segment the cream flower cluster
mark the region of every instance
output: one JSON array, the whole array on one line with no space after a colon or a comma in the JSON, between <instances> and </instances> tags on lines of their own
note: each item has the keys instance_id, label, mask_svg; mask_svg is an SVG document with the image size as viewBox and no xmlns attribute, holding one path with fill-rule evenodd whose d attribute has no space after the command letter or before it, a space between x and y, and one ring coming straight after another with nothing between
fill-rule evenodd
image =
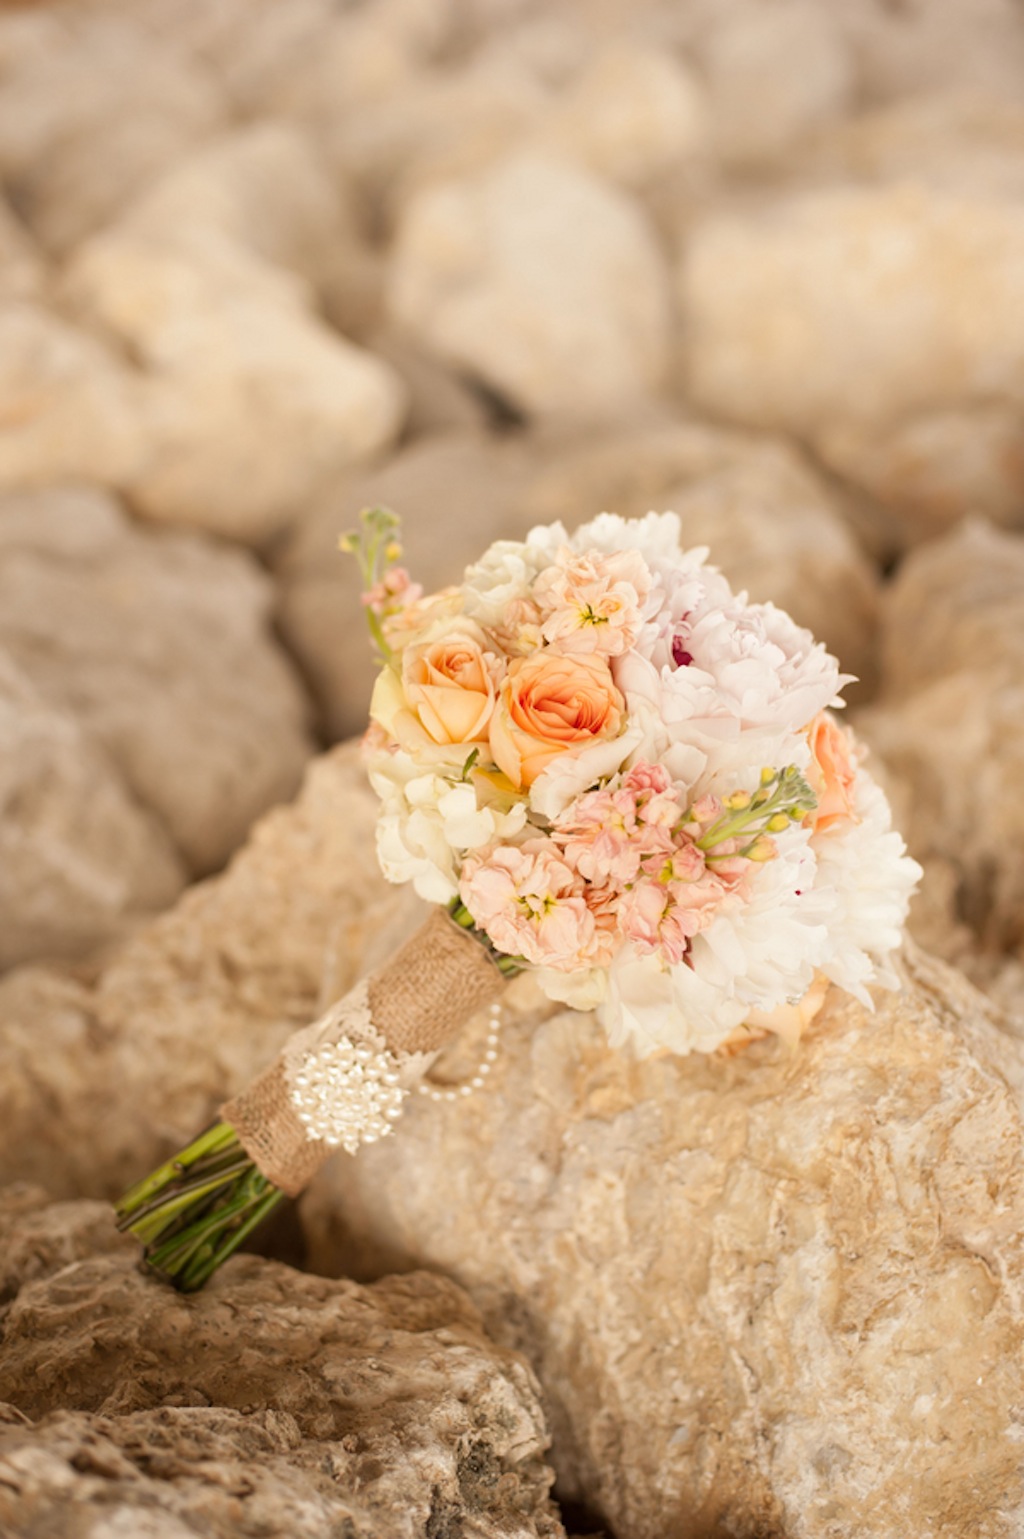
<instances>
[{"instance_id":1,"label":"cream flower cluster","mask_svg":"<svg viewBox=\"0 0 1024 1539\"><path fill-rule=\"evenodd\" d=\"M887 960L897 946L919 870L890 826L886 799L862 766L854 742L830 713L846 680L827 651L780 610L735 594L701 549L682 552L673 513L629 521L604 513L571 535L559 524L537 528L522 542L497 542L466 573L461 586L425 597L400 569L391 568L366 597L386 660L374 692L365 754L372 783L381 799L377 849L389 880L412 883L424 898L461 909L498 951L532 968L549 997L599 1011L614 1042L632 1041L641 1052L712 1050L747 1032L800 1034L833 981L869 1004L868 984L892 982Z\"/></svg>"}]
</instances>

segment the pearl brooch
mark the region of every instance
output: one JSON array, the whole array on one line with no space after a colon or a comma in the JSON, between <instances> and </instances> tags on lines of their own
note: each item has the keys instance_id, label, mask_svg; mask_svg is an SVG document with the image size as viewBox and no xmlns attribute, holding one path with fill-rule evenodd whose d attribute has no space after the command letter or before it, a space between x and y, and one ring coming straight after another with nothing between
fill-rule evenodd
<instances>
[{"instance_id":1,"label":"pearl brooch","mask_svg":"<svg viewBox=\"0 0 1024 1539\"><path fill-rule=\"evenodd\" d=\"M361 1144L374 1142L390 1133L402 1110L407 1091L401 1086L395 1059L389 1052L344 1038L324 1044L307 1054L292 1081L291 1103L312 1138L354 1154Z\"/></svg>"}]
</instances>

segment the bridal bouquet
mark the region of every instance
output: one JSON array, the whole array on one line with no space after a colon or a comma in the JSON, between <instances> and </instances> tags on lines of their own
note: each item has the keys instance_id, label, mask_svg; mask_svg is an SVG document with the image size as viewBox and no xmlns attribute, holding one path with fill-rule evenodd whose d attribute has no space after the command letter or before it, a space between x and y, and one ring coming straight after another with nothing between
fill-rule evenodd
<instances>
[{"instance_id":1,"label":"bridal bouquet","mask_svg":"<svg viewBox=\"0 0 1024 1539\"><path fill-rule=\"evenodd\" d=\"M605 513L570 535L560 524L537 528L522 542L497 542L451 588L426 596L398 565L397 519L380 509L364 513L361 531L342 542L362 563L368 620L382 662L364 746L369 778L381 801L376 840L384 873L436 906L424 927L391 962L288 1043L277 1061L222 1110L222 1121L121 1199L122 1224L145 1241L149 1263L184 1288L199 1287L283 1195L296 1195L335 1147L350 1151L391 1131L409 1093L468 1016L498 996L508 976L528 968L549 998L598 1013L612 1044L641 1052L713 1052L771 1032L795 1042L834 983L870 1006L869 984L894 984L890 963L918 875L853 739L832 714L847 678L830 655L782 611L735 594L701 549L683 551L673 513L629 521Z\"/></svg>"}]
</instances>

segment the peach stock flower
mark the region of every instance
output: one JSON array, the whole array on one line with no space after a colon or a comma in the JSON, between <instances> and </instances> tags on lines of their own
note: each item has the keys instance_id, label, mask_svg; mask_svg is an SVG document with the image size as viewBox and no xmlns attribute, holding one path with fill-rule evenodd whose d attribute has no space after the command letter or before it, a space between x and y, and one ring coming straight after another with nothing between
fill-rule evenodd
<instances>
[{"instance_id":1,"label":"peach stock flower","mask_svg":"<svg viewBox=\"0 0 1024 1539\"><path fill-rule=\"evenodd\" d=\"M546 650L512 661L499 689L497 702L490 720L489 740L495 762L516 788L530 787L544 769L559 755L620 734L625 716L625 705L604 659L590 655L568 657Z\"/></svg>"},{"instance_id":2,"label":"peach stock flower","mask_svg":"<svg viewBox=\"0 0 1024 1539\"><path fill-rule=\"evenodd\" d=\"M812 721L807 731L812 757L806 777L818 799L817 810L810 816L815 831L821 831L847 819L856 820L855 807L856 768L853 761L851 739L827 712L820 712Z\"/></svg>"},{"instance_id":3,"label":"peach stock flower","mask_svg":"<svg viewBox=\"0 0 1024 1539\"><path fill-rule=\"evenodd\" d=\"M543 629L544 637L565 652L619 656L634 643L642 623L642 607L651 589L650 573L640 553L634 550L574 552L567 548L560 551L556 564L541 572L534 586L534 598L546 616Z\"/></svg>"}]
</instances>

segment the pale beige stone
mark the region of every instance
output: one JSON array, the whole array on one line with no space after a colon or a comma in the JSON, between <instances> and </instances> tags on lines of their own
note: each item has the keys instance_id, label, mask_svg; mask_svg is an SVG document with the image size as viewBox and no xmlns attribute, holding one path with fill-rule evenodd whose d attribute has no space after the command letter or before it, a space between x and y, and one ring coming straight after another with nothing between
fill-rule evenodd
<instances>
[{"instance_id":1,"label":"pale beige stone","mask_svg":"<svg viewBox=\"0 0 1024 1539\"><path fill-rule=\"evenodd\" d=\"M751 425L783 429L808 440L828 466L885 501L906 524L905 539L979 508L1008 521L1019 521L1023 482L1018 442L1024 408L1024 326L1017 300L1024 249L1024 217L1014 199L978 193L933 190L910 182L878 187L832 187L779 200L761 213L710 214L694 228L681 274L689 375L695 397L709 412Z\"/></svg>"},{"instance_id":2,"label":"pale beige stone","mask_svg":"<svg viewBox=\"0 0 1024 1539\"><path fill-rule=\"evenodd\" d=\"M672 317L664 259L639 207L592 175L549 156L522 153L501 160L479 175L427 188L412 199L404 211L396 236L388 300L395 320L450 363L471 373L527 414L583 418L627 411L658 393L665 380Z\"/></svg>"},{"instance_id":3,"label":"pale beige stone","mask_svg":"<svg viewBox=\"0 0 1024 1539\"><path fill-rule=\"evenodd\" d=\"M188 64L171 48L154 49L131 19L76 15L71 7L45 47L20 51L4 74L4 88L0 98L0 169L15 191L19 209L43 245L56 254L67 253L77 241L109 220L132 195L223 121L224 102L212 75L197 64Z\"/></svg>"},{"instance_id":4,"label":"pale beige stone","mask_svg":"<svg viewBox=\"0 0 1024 1539\"><path fill-rule=\"evenodd\" d=\"M224 874L189 890L175 908L132 937L93 981L40 967L24 967L0 979L0 1179L37 1181L55 1195L115 1195L208 1124L219 1105L272 1059L289 1033L350 987L364 969L391 955L401 934L419 921L423 908L409 892L389 890L375 866L373 844L375 803L351 748L314 762L296 806L269 813ZM97 798L82 811L90 829L104 827L104 804Z\"/></svg>"},{"instance_id":5,"label":"pale beige stone","mask_svg":"<svg viewBox=\"0 0 1024 1539\"><path fill-rule=\"evenodd\" d=\"M862 90L869 101L892 100L919 94L968 88L988 97L1019 101L1021 79L1024 74L1024 34L1015 0L944 0L938 5L923 5L900 9L868 1L854 5L845 0L838 12L855 48Z\"/></svg>"},{"instance_id":6,"label":"pale beige stone","mask_svg":"<svg viewBox=\"0 0 1024 1539\"><path fill-rule=\"evenodd\" d=\"M34 299L39 297L44 287L46 275L44 262L27 231L15 216L5 201L0 200L0 301Z\"/></svg>"},{"instance_id":7,"label":"pale beige stone","mask_svg":"<svg viewBox=\"0 0 1024 1539\"><path fill-rule=\"evenodd\" d=\"M260 121L217 138L185 158L126 208L117 228L145 237L156 245L192 254L201 263L205 253L224 245L241 249L276 268L306 278L331 319L359 315L364 332L379 308L373 296L378 266L362 237L348 182L332 171L313 138L292 124Z\"/></svg>"},{"instance_id":8,"label":"pale beige stone","mask_svg":"<svg viewBox=\"0 0 1024 1539\"><path fill-rule=\"evenodd\" d=\"M551 100L550 94L518 63L500 53L472 61L463 67L420 70L399 85L369 92L357 86L354 102L337 75L348 76L355 62L363 72L369 61L351 57L349 41L344 40L335 61L325 57L319 69L331 68L331 91L321 110L326 148L337 165L356 178L378 221L389 228L400 218L414 192L434 184L484 173L491 163L531 143ZM395 111L393 89L401 90L402 110ZM385 62L375 57L372 74L381 73ZM374 55L381 50L382 38L374 34ZM389 72L396 67L385 42Z\"/></svg>"},{"instance_id":9,"label":"pale beige stone","mask_svg":"<svg viewBox=\"0 0 1024 1539\"><path fill-rule=\"evenodd\" d=\"M882 998L874 1016L833 992L818 1026L794 1054L763 1043L730 1060L697 1057L636 1064L611 1051L587 1016L521 1014L506 1031L497 1081L482 1098L413 1107L393 1140L327 1167L302 1205L316 1269L429 1263L453 1275L473 1294L496 1333L531 1356L546 1390L561 1490L582 1494L613 1531L645 1539L676 1532L783 1533L806 1539L854 1533L872 1539L913 1530L1012 1539L1024 1509L1013 1409L1021 1393L1022 1132L1020 1104L1002 1074L1021 1080L1021 1047L998 1030L980 996L943 966L917 955L903 968L904 992Z\"/></svg>"},{"instance_id":10,"label":"pale beige stone","mask_svg":"<svg viewBox=\"0 0 1024 1539\"><path fill-rule=\"evenodd\" d=\"M1024 537L994 529L981 521L971 521L909 554L884 592L882 643L885 692L889 698L903 697L947 675L967 670L989 675L992 685L1024 676Z\"/></svg>"},{"instance_id":11,"label":"pale beige stone","mask_svg":"<svg viewBox=\"0 0 1024 1539\"><path fill-rule=\"evenodd\" d=\"M306 732L307 701L294 671L269 632L273 589L252 558L179 532L162 536L135 528L112 499L94 490L68 488L0 497L0 645L6 649L52 711L68 714L119 770L125 789L158 819L195 875L217 868L243 840L253 820L269 806L292 796L313 746Z\"/></svg>"},{"instance_id":12,"label":"pale beige stone","mask_svg":"<svg viewBox=\"0 0 1024 1539\"><path fill-rule=\"evenodd\" d=\"M911 957L902 994L881 999L875 1016L834 994L819 1027L794 1054L765 1042L732 1059L633 1060L609 1050L591 1018L539 1008L528 979L517 984L491 1089L447 1106L417 1099L391 1140L330 1166L303 1204L314 1265L373 1273L426 1260L464 1281L501 1339L526 1351L544 1384L561 1482L620 1532L660 1539L671 1526L751 1530L757 1525L811 1539L851 1530L888 1539L910 1511L941 1531L1009 1539L1020 1513L1019 1462L1008 1426L1021 1389L1021 1111L1004 1075L1024 1090L1024 1058L975 993L939 964ZM423 913L405 890L385 891L371 854L374 803L346 749L317 762L298 806L271 814L227 873L198 889L122 949L94 986L27 968L0 983L0 1011L8 1024L0 1073L7 1176L45 1177L57 1192L115 1190L203 1125L219 1099L268 1061L286 1035L378 961ZM118 1085L118 1117L95 1117Z\"/></svg>"},{"instance_id":13,"label":"pale beige stone","mask_svg":"<svg viewBox=\"0 0 1024 1539\"><path fill-rule=\"evenodd\" d=\"M45 484L59 479L84 478L110 484L124 483L135 473L145 455L150 397L138 376L103 342L28 300L0 304L0 490Z\"/></svg>"},{"instance_id":14,"label":"pale beige stone","mask_svg":"<svg viewBox=\"0 0 1024 1539\"><path fill-rule=\"evenodd\" d=\"M295 276L226 241L206 247L201 256L125 228L97 237L82 248L68 275L68 293L79 314L110 329L146 369L151 398L143 456L137 472L121 481L139 512L157 521L196 527L248 543L260 544L282 530L311 496L346 466L384 447L397 432L405 405L399 380L388 367L325 326L312 311L306 286Z\"/></svg>"},{"instance_id":15,"label":"pale beige stone","mask_svg":"<svg viewBox=\"0 0 1024 1539\"><path fill-rule=\"evenodd\" d=\"M879 703L858 718L858 729L880 755L900 787L902 829L919 859L946 865L953 894L947 905L947 941L933 916L933 943L961 956L959 927L967 925L984 956L962 960L984 982L995 957L1018 950L1024 937L1024 819L1019 788L1024 782L1024 539L975 522L912 552L887 590L883 602L883 690Z\"/></svg>"},{"instance_id":16,"label":"pale beige stone","mask_svg":"<svg viewBox=\"0 0 1024 1539\"><path fill-rule=\"evenodd\" d=\"M38 956L79 956L127 930L140 916L171 903L186 881L182 863L158 820L135 802L115 764L83 729L74 716L43 698L5 650L0 646L0 922L0 969Z\"/></svg>"},{"instance_id":17,"label":"pale beige stone","mask_svg":"<svg viewBox=\"0 0 1024 1539\"><path fill-rule=\"evenodd\" d=\"M811 0L780 0L769 8L758 6L722 7L700 42L699 55L708 98L711 135L719 155L728 164L745 168L784 161L806 136L847 115L853 103L856 85L855 65L838 13Z\"/></svg>"},{"instance_id":18,"label":"pale beige stone","mask_svg":"<svg viewBox=\"0 0 1024 1539\"><path fill-rule=\"evenodd\" d=\"M545 1460L547 1435L536 1382L523 1359L487 1340L471 1301L449 1281L420 1272L366 1286L305 1276L277 1263L250 1257L233 1261L208 1292L185 1300L137 1271L132 1244L102 1244L99 1204L79 1203L26 1211L22 1202L1 1217L6 1252L23 1252L55 1228L63 1232L64 1247L32 1266L5 1312L5 1348L0 1387L0 1527L21 1539L191 1539L232 1539L242 1533L320 1539L327 1533L371 1539L430 1539L457 1532L499 1539L565 1539L549 1490L553 1474Z\"/></svg>"},{"instance_id":19,"label":"pale beige stone","mask_svg":"<svg viewBox=\"0 0 1024 1539\"><path fill-rule=\"evenodd\" d=\"M913 182L941 191L1019 199L1024 189L1024 104L1012 97L997 97L968 88L961 79L949 90L920 93L853 115L810 142L799 159L800 170L820 178L852 179L862 183Z\"/></svg>"},{"instance_id":20,"label":"pale beige stone","mask_svg":"<svg viewBox=\"0 0 1024 1539\"><path fill-rule=\"evenodd\" d=\"M662 50L619 41L599 49L567 91L559 96L542 131L545 139L571 157L628 188L643 188L701 158L708 152L708 114L703 92L692 73Z\"/></svg>"}]
</instances>

